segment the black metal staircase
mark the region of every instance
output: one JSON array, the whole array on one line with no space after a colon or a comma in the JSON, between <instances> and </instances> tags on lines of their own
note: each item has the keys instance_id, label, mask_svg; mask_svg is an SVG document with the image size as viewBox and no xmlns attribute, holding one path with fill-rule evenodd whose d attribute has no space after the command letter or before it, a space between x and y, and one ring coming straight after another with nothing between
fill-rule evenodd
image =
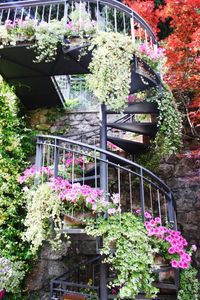
<instances>
[{"instance_id":1,"label":"black metal staircase","mask_svg":"<svg viewBox=\"0 0 200 300\"><path fill-rule=\"evenodd\" d=\"M70 140L64 137L48 136L40 136L37 142L36 169L50 165L57 178L59 166L62 166L63 174L67 172L63 159L67 153L73 156L72 169L69 180L72 183L86 184L103 189L107 195L113 191L119 193L122 204L122 211L128 211L133 212L135 207L140 207L144 219L144 212L149 210L161 217L163 224L167 222L176 229L175 205L173 196L169 188L155 175L141 166L127 159L121 157L107 150L107 140L133 156L146 151L150 144L132 140L124 139L117 136L110 136L111 131L131 132L143 136L146 141L154 137L158 129L155 117L159 112L156 104L145 101L131 103L123 112L125 117L116 122L107 122L108 115L115 113L106 109L105 105L101 105L100 148L95 147L75 140ZM7 82L15 86L16 93L27 108L49 107L65 102L55 78L56 75L89 74L88 66L91 60L92 52L88 51L86 55L80 57L81 48L87 49L88 43L74 47L67 43L63 46L59 45L55 60L48 63L34 63L35 55L34 50L29 48L27 44L0 47L0 73ZM76 295L83 299L98 299L105 300L114 298L108 292L107 288L108 274L104 264L100 264L100 259L97 255L92 259L80 264L67 272L51 281L51 300L59 299L65 295L71 296ZM112 0L82 0L87 6L88 11L93 7L91 11L96 12L95 20L98 22L100 12L110 9L113 14L112 27L115 32L121 32L125 34L131 34L133 44L146 42L150 44L152 48L157 49L157 44L155 36L148 24L137 14L132 10L118 1ZM49 22L56 16L59 20L68 18L68 12L73 6L74 1L54 0L32 0L15 3L0 4L0 23L4 24L6 20L10 18L14 20L18 17L25 21L28 11L38 22L45 21ZM156 87L161 85L159 77L148 64L133 54L131 78L130 94ZM94 165L89 171L84 168L82 174L77 176L74 172L75 159L81 156L93 158ZM95 275L91 285L81 279L81 270L87 268ZM135 120L135 116L144 114L154 115L154 122L139 122ZM123 26L118 26L117 17L120 13ZM168 299L167 296L159 296L155 299ZM142 294L135 299L146 299ZM97 267L97 274L93 271ZM138 27L140 32L137 38ZM104 30L110 31L109 27ZM47 15L43 12L47 10Z\"/></svg>"}]
</instances>

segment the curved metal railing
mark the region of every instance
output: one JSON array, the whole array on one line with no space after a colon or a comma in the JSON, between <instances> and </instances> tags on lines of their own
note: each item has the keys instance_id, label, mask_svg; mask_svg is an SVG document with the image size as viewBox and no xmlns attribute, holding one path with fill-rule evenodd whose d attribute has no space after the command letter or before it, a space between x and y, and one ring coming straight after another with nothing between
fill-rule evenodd
<instances>
[{"instance_id":1,"label":"curved metal railing","mask_svg":"<svg viewBox=\"0 0 200 300\"><path fill-rule=\"evenodd\" d=\"M163 224L170 224L176 229L175 204L174 199L170 189L163 181L150 171L135 163L108 151L76 141L71 140L63 137L48 135L40 135L37 140L36 170L43 170L42 167L49 166L53 171L55 177L60 176L68 180L73 183L87 184L96 188L100 188L101 178L101 174L100 170L103 164L105 171L106 181L104 191L108 198L113 193L119 193L122 211L128 211L133 212L137 209L141 209L143 220L145 211L151 212L154 217L157 216L161 218ZM80 165L79 173L76 173L77 165ZM66 166L67 159L70 159L70 169L69 167L69 160Z\"/></svg>"},{"instance_id":2,"label":"curved metal railing","mask_svg":"<svg viewBox=\"0 0 200 300\"><path fill-rule=\"evenodd\" d=\"M143 18L129 7L115 0L72 0L68 1L60 0L26 0L24 1L13 2L0 4L0 24L5 24L6 20L16 21L16 19L23 20L27 17L31 17L39 22L44 21L49 22L53 19L59 20L63 19L67 21L70 14L74 9L76 3L85 3L86 10L90 13L92 19L97 21L97 27L99 27L103 19L105 30L107 31L112 29L117 32L122 32L126 34L130 34L134 44L137 40L140 43L148 42L153 48L157 49L157 42L156 37L151 28Z\"/></svg>"}]
</instances>

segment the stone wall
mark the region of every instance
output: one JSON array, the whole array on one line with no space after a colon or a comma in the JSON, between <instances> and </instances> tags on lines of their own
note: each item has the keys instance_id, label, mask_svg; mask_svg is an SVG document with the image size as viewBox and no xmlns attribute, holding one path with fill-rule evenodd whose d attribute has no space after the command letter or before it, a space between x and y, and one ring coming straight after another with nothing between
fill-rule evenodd
<instances>
[{"instance_id":1,"label":"stone wall","mask_svg":"<svg viewBox=\"0 0 200 300\"><path fill-rule=\"evenodd\" d=\"M31 127L39 132L51 134L56 135L60 135L77 134L96 129L99 125L99 111L65 111L58 108L53 108L51 109L39 109L33 110L29 112L29 122Z\"/></svg>"},{"instance_id":2,"label":"stone wall","mask_svg":"<svg viewBox=\"0 0 200 300\"><path fill-rule=\"evenodd\" d=\"M171 157L167 159L161 164L159 168L161 177L168 185L171 188L174 195L177 207L177 220L179 228L182 231L185 238L189 241L190 245L194 244L197 246L197 250L194 254L194 258L196 266L200 271L200 153L195 152L195 156L192 151L187 151L175 157Z\"/></svg>"}]
</instances>

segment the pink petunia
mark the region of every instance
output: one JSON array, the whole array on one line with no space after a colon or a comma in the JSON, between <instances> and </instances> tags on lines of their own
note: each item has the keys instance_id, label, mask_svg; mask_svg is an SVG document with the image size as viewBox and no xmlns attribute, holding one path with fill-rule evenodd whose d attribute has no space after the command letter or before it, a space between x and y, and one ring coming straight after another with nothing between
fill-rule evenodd
<instances>
[{"instance_id":1,"label":"pink petunia","mask_svg":"<svg viewBox=\"0 0 200 300\"><path fill-rule=\"evenodd\" d=\"M172 260L171 263L172 267L177 269L179 267L179 263L175 260Z\"/></svg>"}]
</instances>

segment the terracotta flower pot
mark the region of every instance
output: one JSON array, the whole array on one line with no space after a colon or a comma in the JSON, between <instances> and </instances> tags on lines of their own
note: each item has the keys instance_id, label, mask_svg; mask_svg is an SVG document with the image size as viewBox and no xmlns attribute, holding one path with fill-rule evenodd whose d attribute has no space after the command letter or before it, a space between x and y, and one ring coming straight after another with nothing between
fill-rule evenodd
<instances>
[{"instance_id":1,"label":"terracotta flower pot","mask_svg":"<svg viewBox=\"0 0 200 300\"><path fill-rule=\"evenodd\" d=\"M168 260L167 260L160 255L158 254L156 254L154 258L154 262L156 266L156 268L158 272L158 282L162 283L165 282L165 283L174 282L175 278L175 274L174 271L171 266Z\"/></svg>"},{"instance_id":2,"label":"terracotta flower pot","mask_svg":"<svg viewBox=\"0 0 200 300\"><path fill-rule=\"evenodd\" d=\"M74 212L74 214L63 214L63 229L76 228L83 228L85 227L85 223L84 220L87 218L95 217L93 216L95 215L90 212L83 213L81 212Z\"/></svg>"}]
</instances>

